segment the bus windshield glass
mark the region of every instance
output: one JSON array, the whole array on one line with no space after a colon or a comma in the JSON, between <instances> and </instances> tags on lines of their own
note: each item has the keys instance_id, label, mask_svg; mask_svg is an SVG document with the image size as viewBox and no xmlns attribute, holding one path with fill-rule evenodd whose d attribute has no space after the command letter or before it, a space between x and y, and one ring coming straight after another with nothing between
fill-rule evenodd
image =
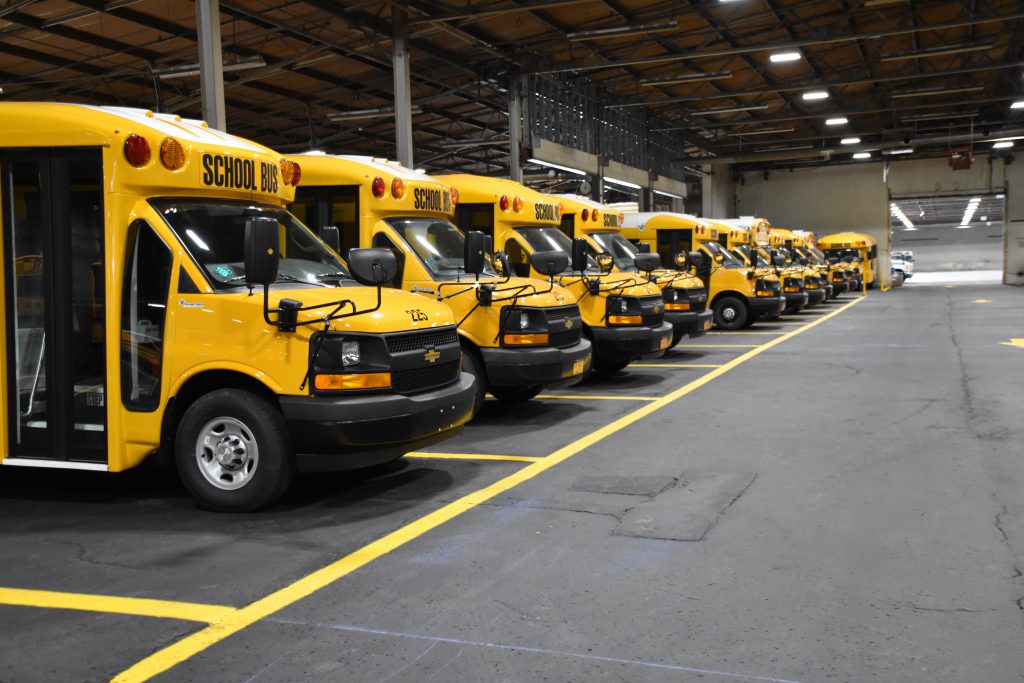
<instances>
[{"instance_id":1,"label":"bus windshield glass","mask_svg":"<svg viewBox=\"0 0 1024 683\"><path fill-rule=\"evenodd\" d=\"M619 234L610 232L592 233L591 236L595 243L599 246L601 251L610 255L617 269L624 271L635 270L634 258L639 253L639 249L632 243Z\"/></svg>"},{"instance_id":2,"label":"bus windshield glass","mask_svg":"<svg viewBox=\"0 0 1024 683\"><path fill-rule=\"evenodd\" d=\"M434 278L442 279L457 277L465 274L464 252L465 236L463 232L449 221L442 219L420 218L394 218L386 220L388 224L401 236L421 260ZM497 273L492 270L489 265L485 265L483 276L497 277Z\"/></svg>"},{"instance_id":3,"label":"bus windshield glass","mask_svg":"<svg viewBox=\"0 0 1024 683\"><path fill-rule=\"evenodd\" d=\"M274 205L221 199L187 198L158 198L149 201L171 228L216 289L225 289L242 286L245 282L244 250L246 221L252 217L276 220L281 236L281 252L278 281L314 284L336 284L343 279L352 279L345 264L308 229L284 209Z\"/></svg>"},{"instance_id":4,"label":"bus windshield glass","mask_svg":"<svg viewBox=\"0 0 1024 683\"><path fill-rule=\"evenodd\" d=\"M708 241L701 244L706 248L709 253L713 256L720 266L731 269L742 268L746 267L744 263L734 255L728 251L717 242ZM719 255L722 257L721 261L717 260Z\"/></svg>"},{"instance_id":5,"label":"bus windshield glass","mask_svg":"<svg viewBox=\"0 0 1024 683\"><path fill-rule=\"evenodd\" d=\"M535 252L552 251L562 251L571 257L572 251L572 242L563 232L553 227L520 227L515 229L518 234L522 236ZM599 271L596 261L593 258L588 256L587 261L587 271Z\"/></svg>"}]
</instances>

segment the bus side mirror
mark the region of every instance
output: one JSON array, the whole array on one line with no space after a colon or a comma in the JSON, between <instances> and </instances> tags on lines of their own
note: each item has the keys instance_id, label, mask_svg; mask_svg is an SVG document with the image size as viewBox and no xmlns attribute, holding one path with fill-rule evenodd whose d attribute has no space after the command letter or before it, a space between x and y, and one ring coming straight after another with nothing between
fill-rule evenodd
<instances>
[{"instance_id":1,"label":"bus side mirror","mask_svg":"<svg viewBox=\"0 0 1024 683\"><path fill-rule=\"evenodd\" d=\"M359 283L370 286L381 286L392 281L397 273L397 260L394 254L390 249L382 248L356 248L351 250L348 255L348 264L352 275Z\"/></svg>"},{"instance_id":2,"label":"bus side mirror","mask_svg":"<svg viewBox=\"0 0 1024 683\"><path fill-rule=\"evenodd\" d=\"M467 232L464 244L464 268L467 273L477 275L483 272L487 255L488 247L488 237L482 232L476 230Z\"/></svg>"},{"instance_id":3,"label":"bus side mirror","mask_svg":"<svg viewBox=\"0 0 1024 683\"><path fill-rule=\"evenodd\" d=\"M561 273L569 266L569 257L562 251L545 251L543 252L533 252L530 257L530 262L533 269L542 275L552 277Z\"/></svg>"},{"instance_id":4,"label":"bus side mirror","mask_svg":"<svg viewBox=\"0 0 1024 683\"><path fill-rule=\"evenodd\" d=\"M588 258L588 246L586 240L582 238L578 238L573 241L572 247L571 270L575 272L583 272L586 270Z\"/></svg>"},{"instance_id":5,"label":"bus side mirror","mask_svg":"<svg viewBox=\"0 0 1024 683\"><path fill-rule=\"evenodd\" d=\"M245 221L244 252L245 280L249 286L259 285L268 286L276 281L278 273L280 254L280 241L278 223L275 219L267 217L250 216Z\"/></svg>"},{"instance_id":6,"label":"bus side mirror","mask_svg":"<svg viewBox=\"0 0 1024 683\"><path fill-rule=\"evenodd\" d=\"M660 254L654 253L641 253L634 256L634 263L638 271L649 275L653 271L661 267L661 259Z\"/></svg>"},{"instance_id":7,"label":"bus side mirror","mask_svg":"<svg viewBox=\"0 0 1024 683\"><path fill-rule=\"evenodd\" d=\"M340 255L341 251L340 229L335 225L322 226L321 233L321 238L330 248Z\"/></svg>"}]
</instances>

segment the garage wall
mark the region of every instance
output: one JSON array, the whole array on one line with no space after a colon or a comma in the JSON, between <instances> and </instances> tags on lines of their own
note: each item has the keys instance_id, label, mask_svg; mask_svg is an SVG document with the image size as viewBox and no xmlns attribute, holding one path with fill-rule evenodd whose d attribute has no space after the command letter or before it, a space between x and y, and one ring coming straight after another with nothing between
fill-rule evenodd
<instances>
[{"instance_id":1,"label":"garage wall","mask_svg":"<svg viewBox=\"0 0 1024 683\"><path fill-rule=\"evenodd\" d=\"M1024 164L1024 159L1018 156L1017 162L1006 168L1007 182L1004 247L1004 284L1024 285Z\"/></svg>"},{"instance_id":2,"label":"garage wall","mask_svg":"<svg viewBox=\"0 0 1024 683\"><path fill-rule=\"evenodd\" d=\"M904 231L897 225L893 230L892 248L913 250L915 260L915 272L974 270L992 270L1001 271L1003 267L1003 222L998 222L986 227L973 227L969 229L960 229L954 226L932 227L915 231Z\"/></svg>"}]
</instances>

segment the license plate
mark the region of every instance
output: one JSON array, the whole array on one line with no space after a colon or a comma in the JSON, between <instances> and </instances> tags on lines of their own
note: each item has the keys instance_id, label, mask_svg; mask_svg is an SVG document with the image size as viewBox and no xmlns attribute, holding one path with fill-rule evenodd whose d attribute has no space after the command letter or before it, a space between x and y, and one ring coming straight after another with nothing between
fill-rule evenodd
<instances>
[{"instance_id":1,"label":"license plate","mask_svg":"<svg viewBox=\"0 0 1024 683\"><path fill-rule=\"evenodd\" d=\"M668 348L670 342L670 338L668 337L664 337L660 342L659 346L659 350L663 350Z\"/></svg>"},{"instance_id":2,"label":"license plate","mask_svg":"<svg viewBox=\"0 0 1024 683\"><path fill-rule=\"evenodd\" d=\"M706 331L710 329L712 325L712 321L710 320L705 320L703 324L703 330Z\"/></svg>"},{"instance_id":3,"label":"license plate","mask_svg":"<svg viewBox=\"0 0 1024 683\"><path fill-rule=\"evenodd\" d=\"M585 366L585 359L581 359L574 362L572 373L573 376L583 373Z\"/></svg>"}]
</instances>

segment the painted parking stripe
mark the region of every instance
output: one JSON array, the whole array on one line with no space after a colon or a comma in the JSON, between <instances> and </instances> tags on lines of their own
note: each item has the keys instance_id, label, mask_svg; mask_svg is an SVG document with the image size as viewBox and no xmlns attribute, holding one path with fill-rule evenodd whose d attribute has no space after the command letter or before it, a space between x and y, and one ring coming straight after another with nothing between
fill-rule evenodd
<instances>
[{"instance_id":1,"label":"painted parking stripe","mask_svg":"<svg viewBox=\"0 0 1024 683\"><path fill-rule=\"evenodd\" d=\"M751 349L758 348L758 345L720 344L686 344L685 346L681 345L677 348L685 349L702 348L742 348ZM791 334L790 332L785 334Z\"/></svg>"},{"instance_id":2,"label":"painted parking stripe","mask_svg":"<svg viewBox=\"0 0 1024 683\"><path fill-rule=\"evenodd\" d=\"M745 331L715 331L706 333L709 335L777 335L784 334L787 332L780 330L775 330L771 331L763 330L753 330L749 331L743 330Z\"/></svg>"},{"instance_id":3,"label":"painted parking stripe","mask_svg":"<svg viewBox=\"0 0 1024 683\"><path fill-rule=\"evenodd\" d=\"M624 401L653 401L658 400L658 397L635 396L615 395L575 395L553 394L540 394L536 398L546 399L583 400L601 400Z\"/></svg>"},{"instance_id":4,"label":"painted parking stripe","mask_svg":"<svg viewBox=\"0 0 1024 683\"><path fill-rule=\"evenodd\" d=\"M864 297L854 300L822 317L785 335L771 340L688 383L656 401L646 404L535 462L496 482L462 497L414 521L232 613L215 623L149 655L116 676L113 683L145 681L187 660L221 641L317 592L361 568L505 492L543 473L586 449L698 389L771 348L826 321L862 301Z\"/></svg>"},{"instance_id":5,"label":"painted parking stripe","mask_svg":"<svg viewBox=\"0 0 1024 683\"><path fill-rule=\"evenodd\" d=\"M140 598L8 588L0 588L0 604L45 608L102 612L202 622L211 624L221 621L237 611L235 607Z\"/></svg>"},{"instance_id":6,"label":"painted parking stripe","mask_svg":"<svg viewBox=\"0 0 1024 683\"><path fill-rule=\"evenodd\" d=\"M634 363L629 366L631 367L642 368L646 367L657 368L696 368L709 369L722 367L722 364L708 364L686 363Z\"/></svg>"},{"instance_id":7,"label":"painted parking stripe","mask_svg":"<svg viewBox=\"0 0 1024 683\"><path fill-rule=\"evenodd\" d=\"M537 462L543 458L538 457L507 455L483 454L462 453L422 452L410 452L405 455L406 458L430 459L482 460L491 461Z\"/></svg>"}]
</instances>

